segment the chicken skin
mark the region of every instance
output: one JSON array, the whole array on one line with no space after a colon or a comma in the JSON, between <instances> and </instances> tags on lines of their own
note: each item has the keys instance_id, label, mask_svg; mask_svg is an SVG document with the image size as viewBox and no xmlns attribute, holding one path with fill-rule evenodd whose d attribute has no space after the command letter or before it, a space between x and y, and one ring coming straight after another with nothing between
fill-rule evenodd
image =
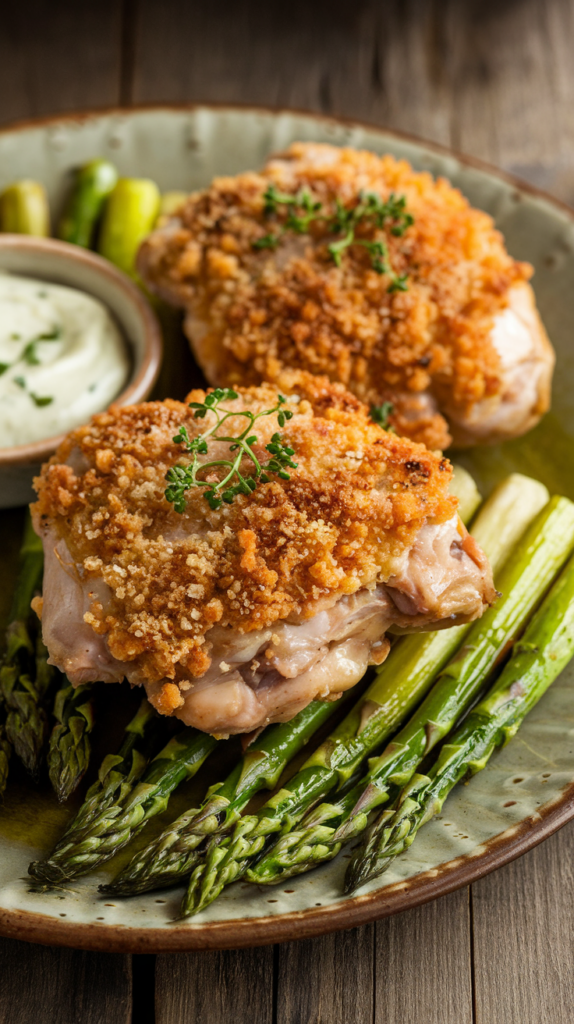
<instances>
[{"instance_id":1,"label":"chicken skin","mask_svg":"<svg viewBox=\"0 0 574 1024\"><path fill-rule=\"evenodd\" d=\"M448 488L452 470L447 460L372 423L366 406L341 386L302 371L285 371L279 383L288 415L279 435L294 453L295 468L260 478L254 488L214 507L205 499L206 484L188 489L180 512L166 496L166 474L189 460L178 440L184 427L191 441L214 426L216 414L209 410L199 420L190 406L170 400L109 409L69 435L35 481L39 499L32 507L34 526L45 544L44 596L36 604L50 658L76 685L92 680L143 685L156 710L216 735L248 732L290 718L314 699L333 700L362 677L369 663L382 663L389 649L386 631L407 632L439 628L476 619L495 598L490 568L483 553L462 526ZM241 389L221 404L227 411L265 412L279 403L277 387L268 384ZM261 463L278 427L276 414L257 419L251 448ZM229 442L210 436L198 459L220 463L229 455ZM235 438L246 422L233 414L225 426ZM218 481L223 470L205 470L203 480ZM188 399L203 404L207 393L197 390Z\"/></svg>"},{"instance_id":2,"label":"chicken skin","mask_svg":"<svg viewBox=\"0 0 574 1024\"><path fill-rule=\"evenodd\" d=\"M150 235L139 251L139 270L149 288L186 311L185 329L197 360L211 384L232 386L274 380L283 367L302 368L340 382L367 404L393 403L390 421L399 433L433 448L498 441L519 435L533 427L549 406L554 354L537 311L530 285L531 267L509 257L489 215L477 210L445 180L414 172L407 162L347 148L298 143L268 162L261 172L216 179L208 189L192 194L173 219ZM355 218L353 241L347 233L349 214L370 196L391 202L404 199L409 219L366 215Z\"/></svg>"}]
</instances>

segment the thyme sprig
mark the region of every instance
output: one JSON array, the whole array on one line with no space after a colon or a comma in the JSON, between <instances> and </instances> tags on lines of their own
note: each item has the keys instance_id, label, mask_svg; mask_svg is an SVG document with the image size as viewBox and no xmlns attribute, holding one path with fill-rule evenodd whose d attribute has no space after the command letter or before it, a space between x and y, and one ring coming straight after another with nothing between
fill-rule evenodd
<instances>
[{"instance_id":1,"label":"thyme sprig","mask_svg":"<svg viewBox=\"0 0 574 1024\"><path fill-rule=\"evenodd\" d=\"M342 238L328 245L328 252L336 265L340 266L343 252L352 245L359 245L366 249L371 258L371 265L376 272L390 276L388 292L407 291L407 274L398 274L392 269L387 242L383 239L368 240L355 236L358 225L370 224L378 229L388 228L392 236L401 237L414 222L414 218L406 209L406 197L391 194L385 202L375 193L360 192L357 203L351 207L345 207L337 197L335 213L331 214L322 213L323 203L314 200L308 191L304 189L293 195L279 191L274 184L270 184L264 194L264 216L277 215L281 206L288 207L287 215L279 233L270 232L252 243L255 249L276 249L283 235L289 231L301 234L308 232L311 223L321 220L325 221L330 232L343 234Z\"/></svg>"},{"instance_id":2,"label":"thyme sprig","mask_svg":"<svg viewBox=\"0 0 574 1024\"><path fill-rule=\"evenodd\" d=\"M252 447L257 441L257 436L251 433L255 422L260 418L277 414L278 426L283 427L294 414L284 407L286 400L281 394L274 408L257 413L247 410L230 410L223 407L221 403L239 398L238 393L229 388L222 389L218 388L207 395L203 403L188 403L194 411L194 419L204 419L208 412L215 414L216 421L213 426L192 440L183 424L173 439L174 443L185 445L185 451L193 456L193 460L188 466L178 465L170 468L165 478L169 485L165 491L165 497L181 515L185 510L185 493L193 487L204 488L203 496L213 511L219 509L223 502L230 504L238 494L249 494L255 490L258 482L268 483L271 473L285 480L291 479L286 467L296 469L298 464L291 459L295 453L276 431L265 449L271 457L264 462L258 459ZM209 437L229 445L229 452L234 454L233 459L223 459L201 462L197 456L208 454L208 441ZM228 418L240 416L248 420L245 428L239 435L225 436L219 432ZM198 472L207 473L216 468L223 471L220 480L210 481L198 477ZM248 458L252 464L251 475L245 476L240 467L244 458Z\"/></svg>"},{"instance_id":3,"label":"thyme sprig","mask_svg":"<svg viewBox=\"0 0 574 1024\"><path fill-rule=\"evenodd\" d=\"M395 433L394 427L390 424L389 417L394 413L394 407L393 403L389 401L386 401L377 406L373 404L370 408L370 418L383 429L388 432Z\"/></svg>"}]
</instances>

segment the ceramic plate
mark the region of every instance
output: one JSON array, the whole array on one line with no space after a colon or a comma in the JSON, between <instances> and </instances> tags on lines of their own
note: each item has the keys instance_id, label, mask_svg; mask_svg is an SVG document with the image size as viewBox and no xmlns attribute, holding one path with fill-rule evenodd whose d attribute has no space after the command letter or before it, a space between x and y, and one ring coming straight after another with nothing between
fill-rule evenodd
<instances>
[{"instance_id":1,"label":"ceramic plate","mask_svg":"<svg viewBox=\"0 0 574 1024\"><path fill-rule=\"evenodd\" d=\"M243 946L286 940L353 926L422 903L471 881L529 849L574 816L574 664L554 684L526 720L516 738L467 785L457 787L438 817L424 828L409 851L396 860L388 873L352 899L340 895L347 854L312 872L271 889L237 883L200 916L188 923L174 923L182 889L149 894L123 901L97 896L96 885L118 871L118 858L93 875L73 883L73 889L41 896L29 893L24 875L30 860L42 855L58 836L73 809L60 810L46 788L34 789L15 773L0 819L0 933L24 939L104 950L160 951ZM297 113L223 107L161 108L83 114L20 126L0 132L0 187L19 177L33 177L46 183L55 216L63 199L70 168L96 155L110 156L123 174L153 177L162 189L191 189L206 185L213 176L259 167L269 153L297 140L315 140L356 146L407 158L417 168L448 177L476 205L492 213L513 256L530 261L536 269L534 283L539 309L558 354L552 413L524 439L464 454L463 460L486 495L496 481L514 469L538 477L552 490L574 498L574 273L574 213L552 199L485 166L432 145L373 127ZM6 615L17 548L21 513L2 513L2 609ZM207 771L174 797L167 814L149 823L144 842L185 807L193 805L208 781Z\"/></svg>"}]
</instances>

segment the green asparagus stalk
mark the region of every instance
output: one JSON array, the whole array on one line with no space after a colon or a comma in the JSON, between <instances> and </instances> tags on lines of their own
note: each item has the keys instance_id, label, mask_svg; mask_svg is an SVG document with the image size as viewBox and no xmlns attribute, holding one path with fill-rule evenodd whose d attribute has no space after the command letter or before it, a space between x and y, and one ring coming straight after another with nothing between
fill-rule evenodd
<instances>
[{"instance_id":1,"label":"green asparagus stalk","mask_svg":"<svg viewBox=\"0 0 574 1024\"><path fill-rule=\"evenodd\" d=\"M453 464L453 474L449 490L451 494L457 497L459 503L458 512L462 520L465 524L469 523L479 507L482 501L482 497L473 478L469 472L461 466L457 464Z\"/></svg>"},{"instance_id":2,"label":"green asparagus stalk","mask_svg":"<svg viewBox=\"0 0 574 1024\"><path fill-rule=\"evenodd\" d=\"M40 882L48 884L59 879L61 872L59 862L84 836L95 819L100 818L110 806L116 803L120 804L127 798L145 770L159 734L160 720L149 702L144 697L135 715L125 729L123 741L117 754L107 755L101 764L97 779L89 789L81 807L52 852L46 860L31 863L29 873Z\"/></svg>"},{"instance_id":3,"label":"green asparagus stalk","mask_svg":"<svg viewBox=\"0 0 574 1024\"><path fill-rule=\"evenodd\" d=\"M99 252L131 277L138 280L135 268L135 261L138 249L145 236L154 228L160 204L160 195L156 184L148 179L120 178L109 197L105 208L98 248Z\"/></svg>"},{"instance_id":4,"label":"green asparagus stalk","mask_svg":"<svg viewBox=\"0 0 574 1024\"><path fill-rule=\"evenodd\" d=\"M6 722L6 733L17 755L31 775L36 779L44 754L49 732L49 722L44 702L46 695L59 676L58 670L48 664L48 652L42 640L41 634L37 633L35 644L35 665L30 673L14 670L15 666L5 664L0 671L0 685L3 690L8 711Z\"/></svg>"},{"instance_id":5,"label":"green asparagus stalk","mask_svg":"<svg viewBox=\"0 0 574 1024\"><path fill-rule=\"evenodd\" d=\"M412 718L379 756L371 762L366 776L346 795L334 803L323 803L308 814L299 829L283 836L247 875L250 881L267 884L301 873L337 854L343 842L364 832L370 812L389 800L389 792L408 783L423 759L446 735L474 701L486 681L519 635L550 584L574 548L574 504L564 498L552 498L530 527L505 566L497 583L503 593L502 598L471 627L462 650L449 662Z\"/></svg>"},{"instance_id":6,"label":"green asparagus stalk","mask_svg":"<svg viewBox=\"0 0 574 1024\"><path fill-rule=\"evenodd\" d=\"M523 720L570 660L574 652L574 560L572 558L514 648L510 660L494 685L442 748L428 775L416 774L400 794L395 812L383 814L368 830L361 846L350 862L346 873L345 892L350 893L386 870L392 860L411 845L420 827L440 811L448 795L457 783L485 768L494 751L508 742L517 732Z\"/></svg>"},{"instance_id":7,"label":"green asparagus stalk","mask_svg":"<svg viewBox=\"0 0 574 1024\"><path fill-rule=\"evenodd\" d=\"M226 779L211 786L200 808L185 812L143 850L137 854L111 884L100 886L100 891L117 895L131 895L156 888L169 886L189 874L198 857L198 848L208 836L222 834L230 830L253 795L262 789L274 789L285 767L337 708L338 702L314 701L288 722L269 726L247 751Z\"/></svg>"},{"instance_id":8,"label":"green asparagus stalk","mask_svg":"<svg viewBox=\"0 0 574 1024\"><path fill-rule=\"evenodd\" d=\"M50 234L50 219L48 203L45 189L40 183L26 179L14 183L7 187L0 195L0 231L46 237Z\"/></svg>"},{"instance_id":9,"label":"green asparagus stalk","mask_svg":"<svg viewBox=\"0 0 574 1024\"><path fill-rule=\"evenodd\" d=\"M121 850L144 826L149 819L166 808L171 794L180 783L194 776L219 741L192 728L185 728L168 742L150 763L134 786L125 776L118 793L90 818L86 828L71 836L65 835L49 859L31 864L28 872L40 881L49 884L60 883L94 870Z\"/></svg>"},{"instance_id":10,"label":"green asparagus stalk","mask_svg":"<svg viewBox=\"0 0 574 1024\"><path fill-rule=\"evenodd\" d=\"M182 908L183 916L198 912L215 899L224 886L241 877L268 844L269 838L294 826L308 809L335 789L340 791L357 779L365 759L396 730L424 696L438 673L461 644L471 625L462 625L448 630L405 637L394 647L369 688L340 725L306 762L298 773L254 815L245 816L237 823L231 836L208 846L203 859L194 869ZM511 547L549 498L545 487L525 477L513 475L497 488L478 515L472 533L498 568L506 548ZM492 531L492 522L498 523L498 531Z\"/></svg>"},{"instance_id":11,"label":"green asparagus stalk","mask_svg":"<svg viewBox=\"0 0 574 1024\"><path fill-rule=\"evenodd\" d=\"M36 775L48 733L48 719L42 703L49 688L58 675L57 670L47 664L48 655L39 631L34 639L31 628L32 618L30 603L35 591L39 588L43 569L43 553L41 541L35 533L28 515L20 555L20 563L10 616L11 620L6 633L6 651L0 670L0 691L6 709L5 737L32 775Z\"/></svg>"},{"instance_id":12,"label":"green asparagus stalk","mask_svg":"<svg viewBox=\"0 0 574 1024\"><path fill-rule=\"evenodd\" d=\"M64 241L88 248L93 246L96 227L103 210L105 201L117 184L118 176L116 169L112 163L105 159L93 159L77 170L73 187L58 229L58 237Z\"/></svg>"},{"instance_id":13,"label":"green asparagus stalk","mask_svg":"<svg viewBox=\"0 0 574 1024\"><path fill-rule=\"evenodd\" d=\"M90 735L94 722L92 693L93 695L93 684L85 684L74 688L67 678L63 676L62 683L56 694L53 711L57 723L51 732L48 753L48 765L50 781L60 803L65 802L77 787L87 769L91 753Z\"/></svg>"}]
</instances>

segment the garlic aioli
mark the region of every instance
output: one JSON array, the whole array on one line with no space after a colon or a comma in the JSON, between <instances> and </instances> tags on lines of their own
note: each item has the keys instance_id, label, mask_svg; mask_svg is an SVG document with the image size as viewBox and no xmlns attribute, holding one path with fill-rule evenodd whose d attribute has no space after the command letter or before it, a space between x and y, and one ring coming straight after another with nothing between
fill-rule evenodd
<instances>
[{"instance_id":1,"label":"garlic aioli","mask_svg":"<svg viewBox=\"0 0 574 1024\"><path fill-rule=\"evenodd\" d=\"M106 408L122 389L130 369L129 357L121 334L104 305L100 301L77 289L0 272L0 448L29 443L66 432L89 419L91 415Z\"/></svg>"}]
</instances>

